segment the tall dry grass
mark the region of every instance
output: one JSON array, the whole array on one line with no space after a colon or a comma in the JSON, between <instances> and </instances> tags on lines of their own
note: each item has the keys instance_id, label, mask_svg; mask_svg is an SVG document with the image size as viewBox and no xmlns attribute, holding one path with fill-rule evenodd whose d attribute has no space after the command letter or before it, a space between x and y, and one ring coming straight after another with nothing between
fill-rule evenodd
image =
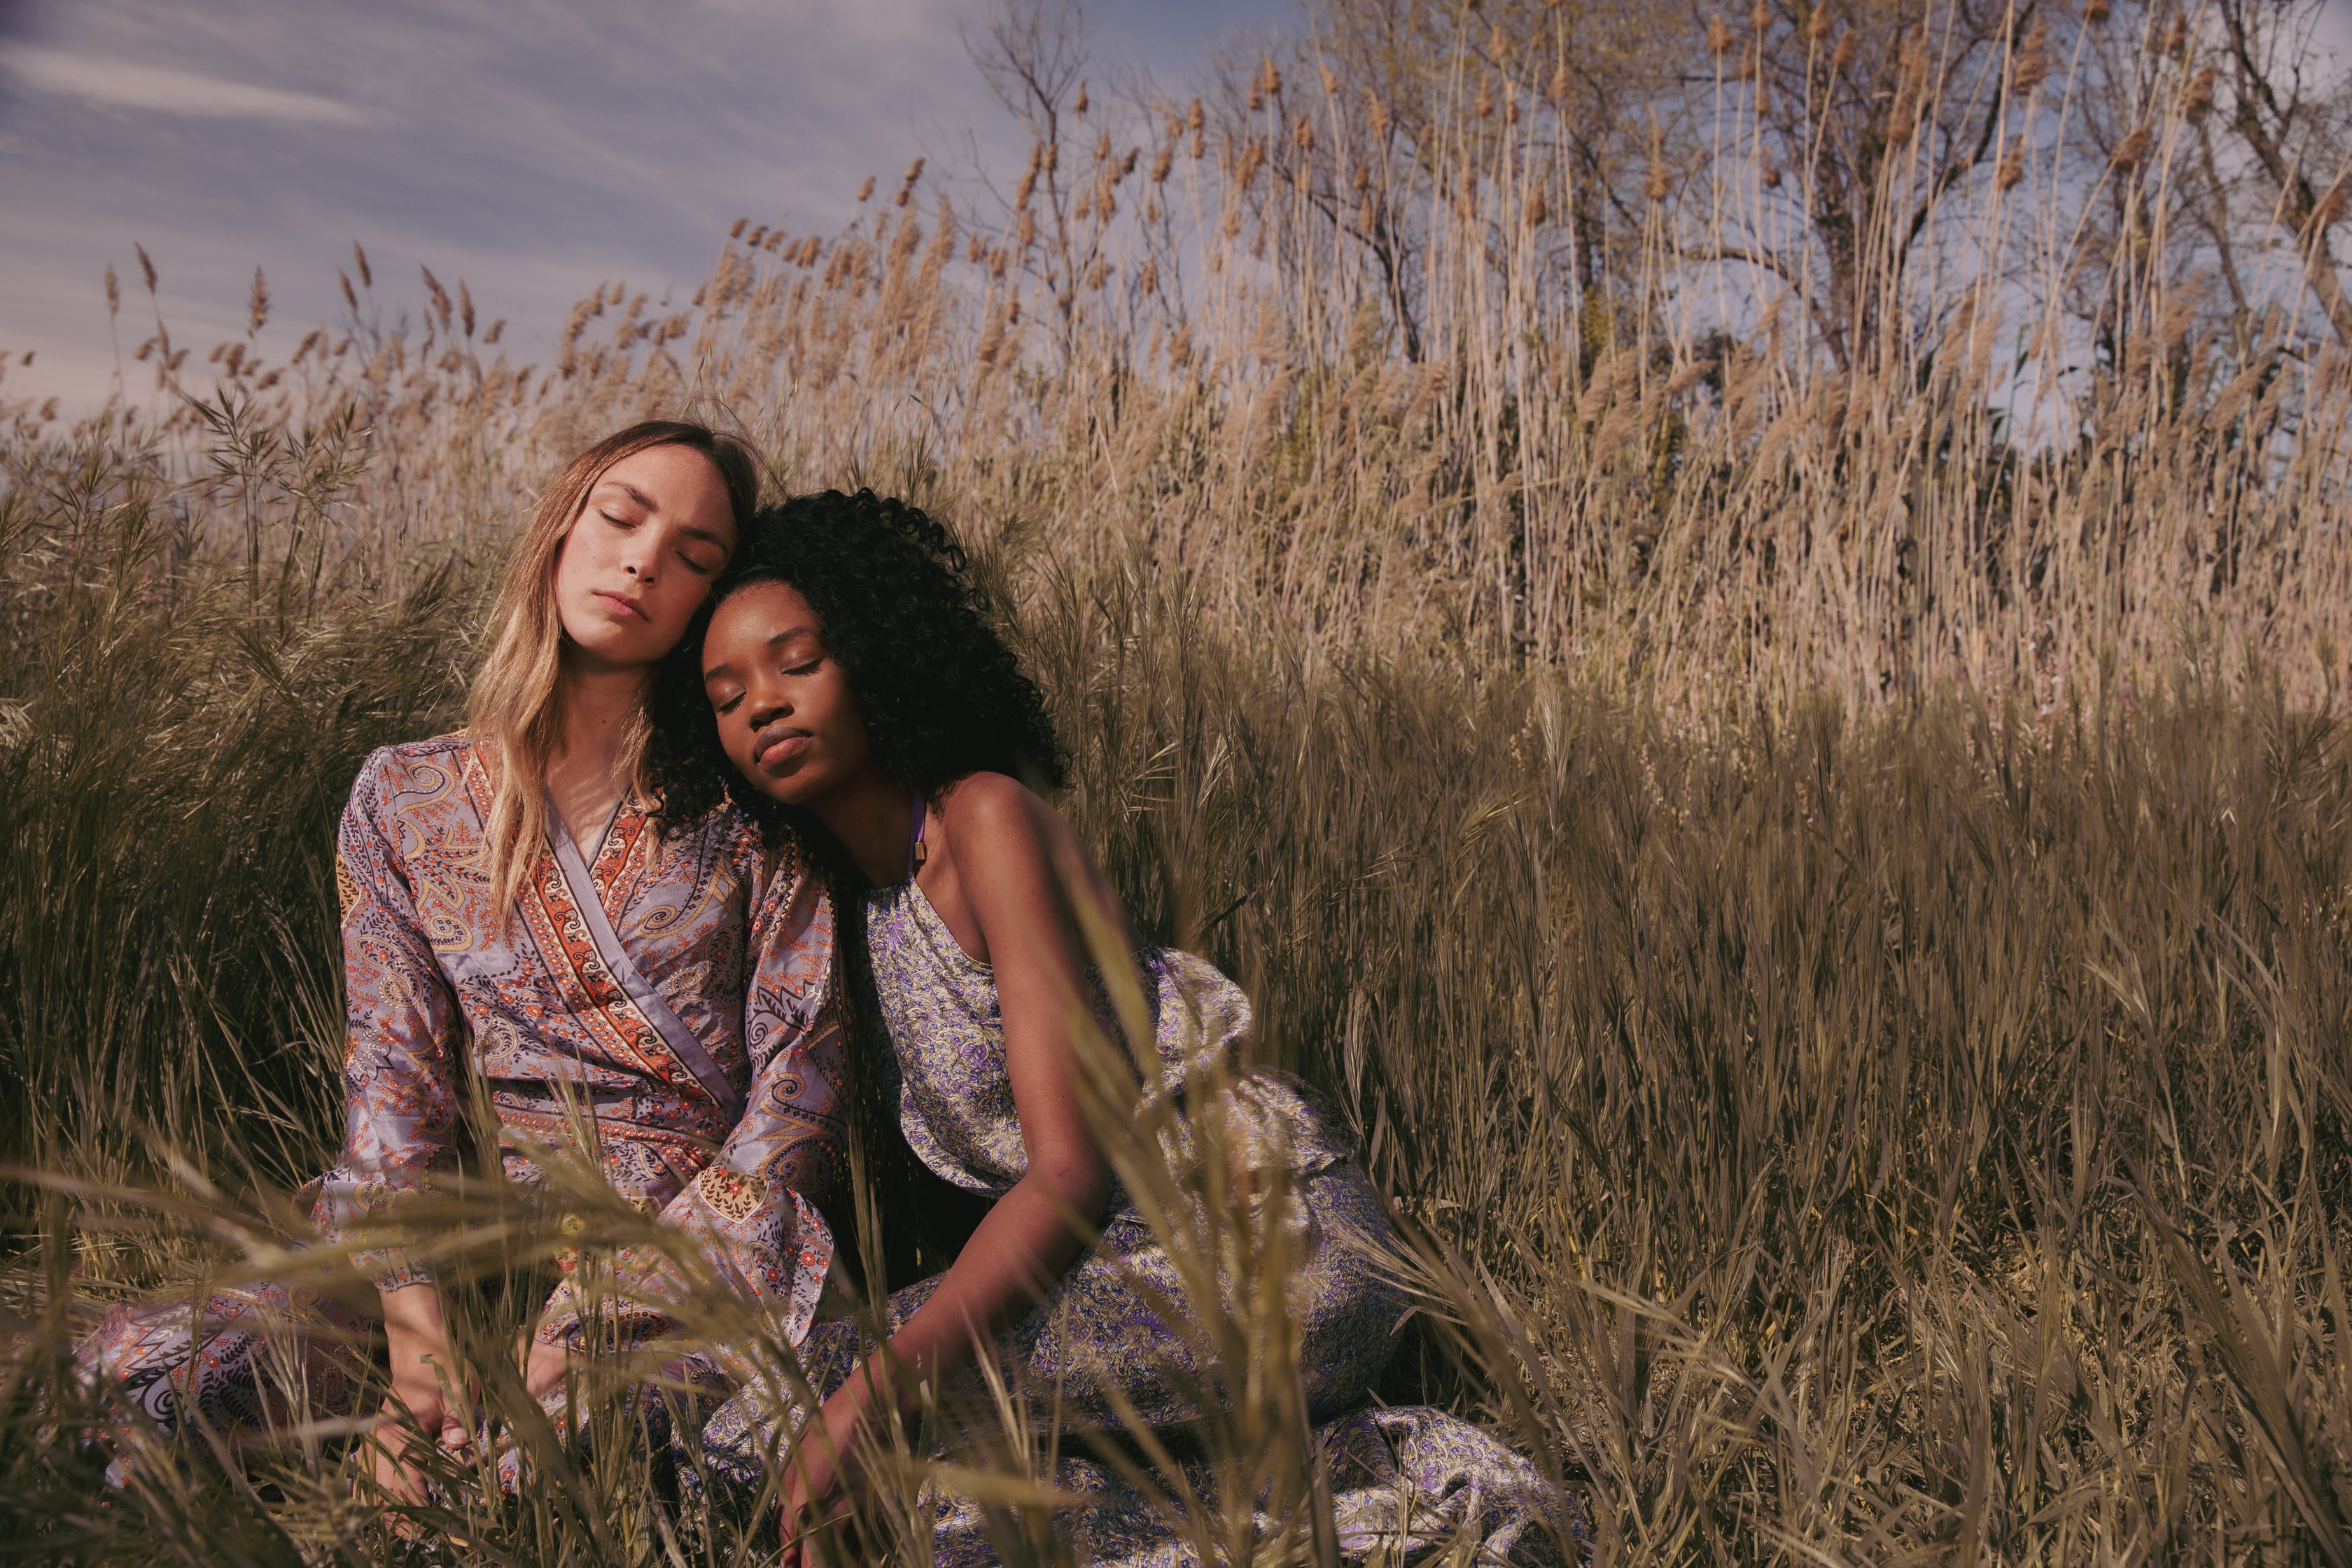
<instances>
[{"instance_id":1,"label":"tall dry grass","mask_svg":"<svg viewBox=\"0 0 2352 1568\"><path fill-rule=\"evenodd\" d=\"M73 430L17 407L0 443L7 664L0 687L0 1158L104 1183L218 1184L218 1209L254 1209L324 1163L340 1098L327 853L339 795L367 747L449 723L481 593L518 501L563 452L631 415L693 408L740 423L788 488L868 481L936 507L983 549L1078 756L1068 808L1151 934L1200 946L1251 986L1275 1057L1317 1079L1357 1119L1368 1163L1418 1224L1433 1309L1391 1389L1487 1414L1559 1465L1590 1503L1601 1561L2342 1562L2352 1452L2344 1345L2347 755L2331 714L2346 637L2345 357L2301 311L2296 255L2270 253L2247 312L2221 309L2172 202L2199 121L2194 59L2126 37L1969 74L1922 53L1911 108L1928 120L1996 110L2017 150L1954 188L1924 246L1862 234L1846 308L1875 330L1830 353L1804 290L1780 295L1693 255L1790 231L1730 39L1689 109L1707 158L1657 169L1608 288L1561 281L1582 187L1559 153L1551 60L1468 32L1414 123L1300 52L1248 63L1206 105L1057 101L1053 134L988 214L938 205L916 173L845 234L793 237L746 221L688 308L613 283L579 306L551 359L530 366L436 279L404 335L355 256L350 320L267 358L267 313L204 367L158 323L131 368L162 387ZM348 1502L335 1445L226 1482L194 1464L103 1508L47 1354L95 1300L237 1262L201 1224L126 1233L18 1190L0 1500L25 1555L358 1562L396 1552ZM673 1561L644 1454L615 1435L606 1460L515 1515L474 1503L438 1522L516 1561ZM2145 139L2089 153L2076 113L2105 93ZM1332 213L1412 233L1402 283ZM1300 1436L1255 1409L1231 1445L1263 1456ZM753 1549L722 1531L688 1553L715 1561Z\"/></svg>"}]
</instances>

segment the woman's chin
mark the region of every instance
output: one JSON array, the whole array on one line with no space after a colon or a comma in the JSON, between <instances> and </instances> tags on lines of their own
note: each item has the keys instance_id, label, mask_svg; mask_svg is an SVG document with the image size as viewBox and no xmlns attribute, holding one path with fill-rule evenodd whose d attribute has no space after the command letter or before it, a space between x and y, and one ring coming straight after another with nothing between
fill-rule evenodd
<instances>
[{"instance_id":1,"label":"woman's chin","mask_svg":"<svg viewBox=\"0 0 2352 1568\"><path fill-rule=\"evenodd\" d=\"M675 637L667 642L649 626L591 623L575 628L567 619L564 628L570 651L581 665L611 668L642 668L657 663L667 655Z\"/></svg>"}]
</instances>

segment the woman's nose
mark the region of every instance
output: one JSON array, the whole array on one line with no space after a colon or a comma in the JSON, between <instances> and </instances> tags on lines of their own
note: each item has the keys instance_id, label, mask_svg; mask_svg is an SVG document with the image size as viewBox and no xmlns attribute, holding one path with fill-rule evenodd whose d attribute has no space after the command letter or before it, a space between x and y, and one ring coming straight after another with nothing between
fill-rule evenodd
<instances>
[{"instance_id":1,"label":"woman's nose","mask_svg":"<svg viewBox=\"0 0 2352 1568\"><path fill-rule=\"evenodd\" d=\"M772 690L755 688L748 694L749 721L754 731L779 718L789 716L793 709L789 698L781 688Z\"/></svg>"}]
</instances>

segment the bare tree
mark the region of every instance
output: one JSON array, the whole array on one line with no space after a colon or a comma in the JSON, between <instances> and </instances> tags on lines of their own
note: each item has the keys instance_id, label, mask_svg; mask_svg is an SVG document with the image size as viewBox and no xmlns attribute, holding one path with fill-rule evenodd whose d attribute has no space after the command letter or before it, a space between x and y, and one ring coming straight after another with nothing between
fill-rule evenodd
<instances>
[{"instance_id":1,"label":"bare tree","mask_svg":"<svg viewBox=\"0 0 2352 1568\"><path fill-rule=\"evenodd\" d=\"M2312 0L2213 0L2219 60L2200 77L2203 102L2211 103L2216 73L2231 95L2225 123L2267 180L2274 220L2296 247L2304 279L2340 342L2352 347L2352 298L2347 298L2331 236L2352 205L2352 140L2346 132L2352 116L2352 90L2339 68L2331 91L2315 87L2313 37L2323 5ZM2228 253L2227 221L2219 226L2225 257Z\"/></svg>"}]
</instances>

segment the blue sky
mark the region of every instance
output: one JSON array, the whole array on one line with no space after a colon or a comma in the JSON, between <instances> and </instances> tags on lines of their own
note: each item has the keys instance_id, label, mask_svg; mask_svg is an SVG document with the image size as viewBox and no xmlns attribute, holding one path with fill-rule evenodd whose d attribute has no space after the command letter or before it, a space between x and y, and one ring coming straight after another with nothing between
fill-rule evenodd
<instances>
[{"instance_id":1,"label":"blue sky","mask_svg":"<svg viewBox=\"0 0 2352 1568\"><path fill-rule=\"evenodd\" d=\"M0 0L0 350L37 354L0 389L89 407L105 395L115 367L100 278L110 262L125 283L124 351L144 336L145 304L132 244L142 242L161 270L163 312L177 342L199 347L241 333L253 268L266 268L285 340L341 311L334 271L363 242L386 304L415 305L422 263L453 289L464 278L484 319L505 317L519 358L541 357L572 300L606 278L690 292L738 215L802 232L829 232L848 219L866 175L888 191L915 156L950 183L1022 159L1026 148L965 50L997 12L990 0ZM1143 76L1172 95L1203 71L1213 48L1240 47L1291 16L1283 0L1097 0L1087 24L1094 87Z\"/></svg>"}]
</instances>

